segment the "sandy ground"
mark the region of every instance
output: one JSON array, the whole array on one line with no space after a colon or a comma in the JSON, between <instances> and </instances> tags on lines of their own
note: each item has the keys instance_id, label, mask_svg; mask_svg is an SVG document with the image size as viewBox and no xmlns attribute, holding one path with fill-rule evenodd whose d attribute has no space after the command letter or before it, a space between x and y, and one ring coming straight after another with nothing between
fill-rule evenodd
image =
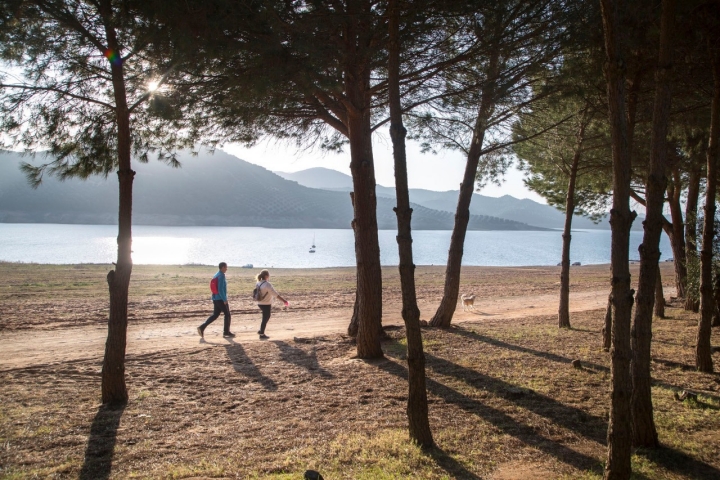
<instances>
[{"instance_id":1,"label":"sandy ground","mask_svg":"<svg viewBox=\"0 0 720 480\"><path fill-rule=\"evenodd\" d=\"M102 357L107 331L105 326L86 325L79 327L50 330L15 331L3 332L1 336L0 370L4 370L39 365L46 365ZM181 318L156 323L129 324L127 353L131 355L178 349L196 349L199 345L224 346L230 342L222 337L222 316L207 328L204 341L197 336L196 327L204 320L200 317L196 319ZM352 308L342 308L295 311L291 308L287 310L274 310L266 331L271 340L288 340L298 337L313 337L341 333L346 330L352 312ZM453 319L455 323L480 320L484 318L501 319L519 319L530 316L554 314L557 310L558 294L543 294L538 295L486 298L477 298L473 310L465 311L459 306ZM258 342L259 314L234 314L232 328L237 337L233 340L240 343ZM606 306L608 290L572 292L570 305L572 312L595 310ZM387 306L383 320L383 325L403 325L399 304L392 309ZM433 312L434 305L428 302L420 304L423 319L427 318L429 312Z\"/></svg>"},{"instance_id":2,"label":"sandy ground","mask_svg":"<svg viewBox=\"0 0 720 480\"><path fill-rule=\"evenodd\" d=\"M275 310L267 330L270 341L258 340L259 311L249 297L253 272L235 269L229 282L235 339L222 338L222 317L206 330L207 338L201 341L195 330L208 314L207 280L216 270L208 266L135 267L131 283L126 374L130 402L120 411L100 405L100 372L107 327L107 266L67 266L0 264L0 472L0 478L259 478L300 478L308 467L322 471L326 479L417 478L439 479L600 478L606 453L610 356L599 346L609 285L608 266L583 266L571 271L571 329L557 329L558 267L463 268L460 292L478 294L474 311L457 308L451 329L423 329L430 425L438 448L422 453L407 439L407 362L403 327L388 328L381 360L359 361L353 341L343 335L352 312L355 282L353 269L273 270L277 288L291 303L291 310ZM720 478L720 375L697 373L693 367L697 315L680 309L680 302L672 301L665 318L653 321L652 369L654 413L663 447L657 451L638 450L632 458L636 478L699 479ZM443 292L443 267L418 267L417 290L423 319L430 319ZM384 326L401 325L398 268L383 268ZM662 265L666 299L674 297L672 265ZM682 391L697 393L696 399L677 400ZM633 282L637 281L637 266L630 265Z\"/></svg>"}]
</instances>

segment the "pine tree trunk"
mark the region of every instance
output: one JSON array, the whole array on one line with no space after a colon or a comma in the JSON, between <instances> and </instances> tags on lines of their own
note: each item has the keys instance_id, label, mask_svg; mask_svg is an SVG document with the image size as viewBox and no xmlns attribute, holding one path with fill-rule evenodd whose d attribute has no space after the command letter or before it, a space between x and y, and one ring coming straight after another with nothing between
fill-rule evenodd
<instances>
[{"instance_id":1,"label":"pine tree trunk","mask_svg":"<svg viewBox=\"0 0 720 480\"><path fill-rule=\"evenodd\" d=\"M630 404L631 390L630 363L631 354L630 343L630 324L633 296L630 286L629 257L629 235L634 216L629 207L631 167L628 144L629 140L624 98L625 64L623 60L622 43L619 39L619 12L613 0L601 0L601 5L607 62L606 67L607 90L612 143L613 167L613 204L610 216L611 238L612 299L613 307L611 361L612 385L610 414L607 439L608 454L604 475L606 479L629 479L631 474L631 445L632 429Z\"/></svg>"},{"instance_id":2,"label":"pine tree trunk","mask_svg":"<svg viewBox=\"0 0 720 480\"><path fill-rule=\"evenodd\" d=\"M713 365L711 351L711 326L715 305L712 282L712 263L713 253L712 248L714 236L714 225L716 209L716 196L718 144L720 140L720 56L717 45L710 45L712 59L714 84L711 111L710 137L707 152L706 196L704 210L705 217L702 236L701 265L701 317L698 326L696 349L696 366L699 371L709 373L713 372Z\"/></svg>"},{"instance_id":3,"label":"pine tree trunk","mask_svg":"<svg viewBox=\"0 0 720 480\"><path fill-rule=\"evenodd\" d=\"M381 358L383 354L380 342L382 331L382 281L378 235L376 186L371 138L372 134L371 121L371 77L370 60L367 56L367 46L371 6L368 0L357 0L347 3L347 20L344 24L343 34L346 46L343 68L343 92L344 122L347 132L351 160L350 169L353 182L352 198L354 217L352 224L355 240L357 287L356 293L357 311L356 319L357 327L356 345L358 358Z\"/></svg>"},{"instance_id":4,"label":"pine tree trunk","mask_svg":"<svg viewBox=\"0 0 720 480\"><path fill-rule=\"evenodd\" d=\"M488 81L482 92L478 113L468 154L463 179L460 189L446 268L444 290L441 302L435 314L429 323L432 327L449 328L456 308L459 294L460 275L465 237L470 216L469 208L474 190L476 176L488 121L494 109L494 83L499 72L499 49L493 49L489 59L488 76Z\"/></svg>"},{"instance_id":5,"label":"pine tree trunk","mask_svg":"<svg viewBox=\"0 0 720 480\"><path fill-rule=\"evenodd\" d=\"M371 138L371 117L369 97L370 70L353 64L353 71L346 81L346 91L354 107L348 111L347 124L351 158L350 168L353 181L353 192L354 218L352 224L355 236L355 244L357 268L357 293L358 311L357 354L359 358L378 358L383 356L380 341L382 310L382 282L378 233L376 187Z\"/></svg>"},{"instance_id":6,"label":"pine tree trunk","mask_svg":"<svg viewBox=\"0 0 720 480\"><path fill-rule=\"evenodd\" d=\"M434 443L429 423L425 370L425 361L420 324L420 313L417 303L414 274L415 266L413 260L411 223L412 211L410 207L405 142L406 130L403 124L399 82L400 72L399 17L397 0L390 0L388 5L389 35L389 61L388 78L390 121L390 134L392 141L395 172L397 205L395 209L398 227L399 270L401 283L402 301L402 315L406 330L409 390L408 395L407 412L410 438L419 445L425 448L432 447Z\"/></svg>"},{"instance_id":7,"label":"pine tree trunk","mask_svg":"<svg viewBox=\"0 0 720 480\"><path fill-rule=\"evenodd\" d=\"M712 323L712 327L720 326L720 273L715 273L714 277L713 292L715 304L715 308Z\"/></svg>"},{"instance_id":8,"label":"pine tree trunk","mask_svg":"<svg viewBox=\"0 0 720 480\"><path fill-rule=\"evenodd\" d=\"M682 187L679 170L673 168L672 177L672 181L669 180L667 190L668 204L671 215L671 225L664 224L663 228L669 236L673 252L675 273L676 289L676 296L679 298L686 298L687 274L687 268L686 249L684 237L684 221L681 206L681 197Z\"/></svg>"},{"instance_id":9,"label":"pine tree trunk","mask_svg":"<svg viewBox=\"0 0 720 480\"><path fill-rule=\"evenodd\" d=\"M350 323L348 326L347 332L349 336L356 339L358 333L359 325L359 304L357 292L358 292L357 281L357 270L356 272L356 293L354 301L353 312ZM350 192L351 205L352 205L354 210L354 192ZM357 236L355 236L355 247L357 250Z\"/></svg>"},{"instance_id":10,"label":"pine tree trunk","mask_svg":"<svg viewBox=\"0 0 720 480\"><path fill-rule=\"evenodd\" d=\"M675 0L663 0L662 5L659 59L655 77L655 93L650 164L646 185L646 215L643 242L639 247L640 261L637 300L631 335L633 357L631 362L632 386L631 406L633 419L633 445L638 446L656 448L658 444L658 437L654 422L651 392L651 375L650 368L653 310L659 277L659 261L660 255L659 244L662 233L664 197L667 183L666 173L667 163L667 137L671 100L670 84L671 54L671 37L674 25L675 7Z\"/></svg>"},{"instance_id":11,"label":"pine tree trunk","mask_svg":"<svg viewBox=\"0 0 720 480\"><path fill-rule=\"evenodd\" d=\"M608 301L606 309L604 326L602 330L603 348L604 351L609 352L611 347L612 331L612 311L613 307L612 296L612 292L608 297Z\"/></svg>"},{"instance_id":12,"label":"pine tree trunk","mask_svg":"<svg viewBox=\"0 0 720 480\"><path fill-rule=\"evenodd\" d=\"M128 403L128 395L125 379L125 360L127 337L129 284L132 270L132 189L135 172L131 168L131 148L130 115L127 103L122 62L111 63L112 80L116 109L116 118L118 130L118 165L119 199L118 234L117 240L118 250L115 270L111 270L107 276L110 301L108 331L102 370L101 392L103 404L119 405ZM102 2L101 13L105 21L106 36L109 48L120 54L115 33L109 21L112 15L110 1Z\"/></svg>"},{"instance_id":13,"label":"pine tree trunk","mask_svg":"<svg viewBox=\"0 0 720 480\"><path fill-rule=\"evenodd\" d=\"M665 308L666 304L665 301L661 273L659 268L658 273L656 284L655 296L654 315L657 317L662 319L665 318Z\"/></svg>"},{"instance_id":14,"label":"pine tree trunk","mask_svg":"<svg viewBox=\"0 0 720 480\"><path fill-rule=\"evenodd\" d=\"M347 333L350 337L356 338L358 333L359 325L358 308L359 304L357 294L357 284L356 287L356 296L354 302L353 312L350 323L348 326Z\"/></svg>"},{"instance_id":15,"label":"pine tree trunk","mask_svg":"<svg viewBox=\"0 0 720 480\"><path fill-rule=\"evenodd\" d=\"M686 202L685 219L685 234L686 250L697 252L697 211L699 198L701 175L697 168L693 167L688 173L688 186Z\"/></svg>"},{"instance_id":16,"label":"pine tree trunk","mask_svg":"<svg viewBox=\"0 0 720 480\"><path fill-rule=\"evenodd\" d=\"M688 174L688 185L685 215L685 242L686 260L697 256L697 212L699 196L700 182L701 174L696 168L692 168ZM690 311L694 311L696 301L686 294L685 301L685 310Z\"/></svg>"},{"instance_id":17,"label":"pine tree trunk","mask_svg":"<svg viewBox=\"0 0 720 480\"><path fill-rule=\"evenodd\" d=\"M636 118L641 89L643 83L644 69L637 69L633 78L624 80L628 87L626 91L627 95L627 107L625 110L625 116L627 132L627 154L628 158L632 158L634 142L634 133L636 125ZM612 288L609 296L609 300L606 309L605 322L605 326L603 330L603 346L604 350L609 352L611 347L612 335L613 308L612 297Z\"/></svg>"},{"instance_id":18,"label":"pine tree trunk","mask_svg":"<svg viewBox=\"0 0 720 480\"><path fill-rule=\"evenodd\" d=\"M562 236L563 242L562 246L560 299L559 303L558 320L558 324L559 328L571 328L569 310L570 274L570 251L572 218L574 214L575 206L575 189L578 166L580 160L586 122L583 114L581 121L580 128L577 135L578 139L576 150L574 154L570 170L566 203L564 228Z\"/></svg>"}]
</instances>

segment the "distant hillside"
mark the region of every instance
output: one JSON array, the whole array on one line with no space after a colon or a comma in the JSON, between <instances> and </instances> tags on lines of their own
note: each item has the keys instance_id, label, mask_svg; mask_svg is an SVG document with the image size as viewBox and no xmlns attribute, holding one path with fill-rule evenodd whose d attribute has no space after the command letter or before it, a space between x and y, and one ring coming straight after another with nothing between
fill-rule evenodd
<instances>
[{"instance_id":1,"label":"distant hillside","mask_svg":"<svg viewBox=\"0 0 720 480\"><path fill-rule=\"evenodd\" d=\"M563 229L565 214L552 206L542 204L528 199L520 199L507 195L497 198L474 193L470 208L471 214L476 215L491 215L497 217L545 228ZM295 181L304 186L336 191L352 191L352 180L350 176L337 171L324 168L313 168L293 173L276 172L282 177ZM410 198L412 202L427 208L454 213L457 205L459 191L448 191L442 192L420 189L410 189ZM580 229L610 229L609 220L603 219L598 225L583 216L575 216L573 220L573 228ZM395 198L394 188L377 185L377 197ZM633 229L640 229L642 222L636 220L633 225Z\"/></svg>"},{"instance_id":2,"label":"distant hillside","mask_svg":"<svg viewBox=\"0 0 720 480\"><path fill-rule=\"evenodd\" d=\"M309 188L283 178L261 167L244 161L218 150L214 155L204 152L195 157L187 153L181 154L182 169L174 169L158 162L133 165L137 172L134 183L133 220L135 224L154 225L206 225L255 226L277 228L349 228L353 215L349 195L345 192ZM48 177L36 191L30 188L18 167L20 161L32 159L11 152L0 152L0 223L62 223L113 224L117 222L117 180L113 174L107 179L95 177L86 181L70 180L63 182ZM413 228L420 230L451 230L454 222L454 214L414 204ZM473 230L535 230L539 229L522 223L484 215L472 215L469 228ZM396 229L393 199L378 197L378 224L380 229Z\"/></svg>"},{"instance_id":3,"label":"distant hillside","mask_svg":"<svg viewBox=\"0 0 720 480\"><path fill-rule=\"evenodd\" d=\"M292 173L276 171L274 173L288 180L294 181L309 188L350 191L352 190L352 178L344 173L334 170L320 167L316 167Z\"/></svg>"}]
</instances>

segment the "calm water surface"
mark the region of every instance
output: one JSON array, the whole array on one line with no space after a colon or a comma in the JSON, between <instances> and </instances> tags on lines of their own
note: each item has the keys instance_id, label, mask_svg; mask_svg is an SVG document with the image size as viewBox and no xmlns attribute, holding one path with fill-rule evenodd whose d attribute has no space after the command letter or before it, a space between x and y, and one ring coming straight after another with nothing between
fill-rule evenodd
<instances>
[{"instance_id":1,"label":"calm water surface","mask_svg":"<svg viewBox=\"0 0 720 480\"><path fill-rule=\"evenodd\" d=\"M251 227L181 227L133 226L133 258L135 264L216 264L223 260L233 267L251 263L256 267L311 268L355 265L353 230L270 229ZM116 245L117 227L110 225L0 224L0 260L4 261L61 264L90 263L110 263L116 259ZM466 236L463 265L494 266L554 265L560 261L562 242L560 231L469 231ZM572 235L571 261L586 264L610 263L610 230L577 230ZM414 260L417 265L446 264L451 231L413 231ZM398 254L394 231L379 231L382 265L398 265ZM630 259L638 258L637 248L642 240L642 231L631 232ZM668 238L663 235L661 242L662 259L672 257ZM307 252L315 237L316 253Z\"/></svg>"}]
</instances>

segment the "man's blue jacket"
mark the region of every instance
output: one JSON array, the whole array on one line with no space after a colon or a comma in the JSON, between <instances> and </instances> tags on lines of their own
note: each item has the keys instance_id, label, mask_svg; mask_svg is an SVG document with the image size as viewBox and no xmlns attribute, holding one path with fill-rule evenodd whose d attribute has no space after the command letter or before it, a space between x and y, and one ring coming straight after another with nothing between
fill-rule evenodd
<instances>
[{"instance_id":1,"label":"man's blue jacket","mask_svg":"<svg viewBox=\"0 0 720 480\"><path fill-rule=\"evenodd\" d=\"M218 280L217 284L218 290L218 294L212 294L212 300L221 300L227 302L227 285L225 275L222 271L218 271L213 278L217 278Z\"/></svg>"}]
</instances>

